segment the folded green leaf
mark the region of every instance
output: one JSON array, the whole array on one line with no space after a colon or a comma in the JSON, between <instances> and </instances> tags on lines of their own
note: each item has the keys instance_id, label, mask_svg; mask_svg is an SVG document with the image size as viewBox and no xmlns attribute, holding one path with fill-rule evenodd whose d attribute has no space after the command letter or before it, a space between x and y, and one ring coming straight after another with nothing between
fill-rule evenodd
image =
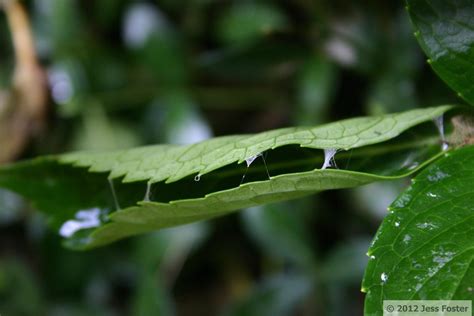
<instances>
[{"instance_id":1,"label":"folded green leaf","mask_svg":"<svg viewBox=\"0 0 474 316\"><path fill-rule=\"evenodd\" d=\"M364 277L362 289L367 292L365 308L365 315L382 315L382 300L474 300L474 240L472 235L474 228L474 188L472 184L474 177L474 146L458 150L447 152L443 158L432 164L415 178L412 185L390 206L390 212L384 220L376 235L368 253L369 261Z\"/></svg>"},{"instance_id":2,"label":"folded green leaf","mask_svg":"<svg viewBox=\"0 0 474 316\"><path fill-rule=\"evenodd\" d=\"M450 108L446 106L432 108L420 109L382 116L354 118L313 128L303 128L299 127L280 129L253 135L242 135L219 137L203 142L187 146L163 145L144 147L135 149L101 153L82 152L63 155L59 158L61 162L83 167L89 167L92 172L111 172L110 177L115 178L124 176L123 182L131 182L147 180L152 183L163 181L170 183L196 173L202 175L235 162L241 163L266 151L287 145L298 145L302 147L320 149L334 149L347 150L382 142L398 136L402 132L416 125L433 119L441 115Z\"/></svg>"},{"instance_id":3,"label":"folded green leaf","mask_svg":"<svg viewBox=\"0 0 474 316\"><path fill-rule=\"evenodd\" d=\"M88 248L105 244L130 235L211 218L251 206L296 198L323 190L353 187L376 181L403 177L414 172L437 157L441 153L438 132L431 121L449 111L450 105L382 116L350 119L313 128L288 128L256 134L221 137L188 146L160 145L105 153L82 152L41 158L0 168L0 185L15 191L34 201L38 208L48 214L53 227L67 230L66 236L75 232L67 242L71 247ZM340 169L321 168L335 165L329 154L337 151L335 161Z\"/></svg>"},{"instance_id":4,"label":"folded green leaf","mask_svg":"<svg viewBox=\"0 0 474 316\"><path fill-rule=\"evenodd\" d=\"M474 106L474 88L473 84L474 70L474 2L470 0L449 1L439 0L408 0L408 4L407 8L414 26L416 30L415 35L423 49L430 59L428 61L440 77L463 98Z\"/></svg>"}]
</instances>

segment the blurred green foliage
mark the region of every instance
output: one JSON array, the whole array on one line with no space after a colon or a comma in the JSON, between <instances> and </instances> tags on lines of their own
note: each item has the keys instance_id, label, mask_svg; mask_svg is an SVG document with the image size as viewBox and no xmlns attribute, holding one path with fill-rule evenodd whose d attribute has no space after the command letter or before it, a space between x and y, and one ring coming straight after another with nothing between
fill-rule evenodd
<instances>
[{"instance_id":1,"label":"blurred green foliage","mask_svg":"<svg viewBox=\"0 0 474 316\"><path fill-rule=\"evenodd\" d=\"M427 67L414 38L401 1L223 1L205 0L177 1L121 1L33 0L24 2L31 17L40 60L48 74L52 113L47 134L31 145L24 157L75 150L101 148L114 149L161 142L178 143L194 142L216 135L252 132L293 125L310 125L358 115L390 112L454 101L456 97ZM78 254L62 248L57 233L48 229L45 221L21 199L4 190L0 192L0 314L11 315L362 315L363 296L359 290L366 259L363 255L386 207L404 184L379 183L373 186L386 202L372 198L362 189L346 192L329 192L299 201L270 205L215 220L163 231L121 242L103 249ZM14 62L6 16L0 15L0 88L9 86Z\"/></svg>"}]
</instances>

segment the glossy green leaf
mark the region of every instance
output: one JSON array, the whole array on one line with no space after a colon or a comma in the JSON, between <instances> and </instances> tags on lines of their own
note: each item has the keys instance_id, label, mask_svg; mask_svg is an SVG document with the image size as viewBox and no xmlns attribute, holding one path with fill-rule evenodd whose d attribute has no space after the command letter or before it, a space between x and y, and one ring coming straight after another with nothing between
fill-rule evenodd
<instances>
[{"instance_id":1,"label":"glossy green leaf","mask_svg":"<svg viewBox=\"0 0 474 316\"><path fill-rule=\"evenodd\" d=\"M389 213L380 227L368 252L369 262L366 270L362 289L367 292L365 308L365 315L382 315L382 300L474 300L474 267L472 263L474 258L474 240L472 236L474 224L474 188L472 184L474 177L474 147L471 146L445 153L443 158L432 164L415 178L412 185L391 205Z\"/></svg>"},{"instance_id":2,"label":"glossy green leaf","mask_svg":"<svg viewBox=\"0 0 474 316\"><path fill-rule=\"evenodd\" d=\"M439 76L465 100L474 105L474 91L472 78L474 77L474 2L470 0L449 1L437 0L408 0L408 6L407 8L415 28L415 35L423 49L430 59L428 61Z\"/></svg>"},{"instance_id":3,"label":"glossy green leaf","mask_svg":"<svg viewBox=\"0 0 474 316\"><path fill-rule=\"evenodd\" d=\"M353 187L376 181L403 177L414 172L440 155L439 135L431 120L448 111L452 107L442 106L376 117L355 118L312 128L286 128L257 134L220 137L188 146L160 145L103 153L83 152L41 158L0 168L0 185L20 193L35 202L37 207L50 215L51 224L58 229L68 220L76 221L87 212L96 214L90 229L79 230L68 242L71 247L86 248L102 245L127 236L215 217L246 207L296 198L323 190ZM340 169L321 169L326 157L321 149L347 150L337 154L336 159Z\"/></svg>"}]
</instances>

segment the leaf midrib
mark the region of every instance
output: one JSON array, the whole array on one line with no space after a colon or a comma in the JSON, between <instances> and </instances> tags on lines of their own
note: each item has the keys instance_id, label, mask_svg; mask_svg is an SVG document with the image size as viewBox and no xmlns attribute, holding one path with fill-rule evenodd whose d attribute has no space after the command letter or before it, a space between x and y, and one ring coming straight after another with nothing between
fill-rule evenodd
<instances>
[{"instance_id":1,"label":"leaf midrib","mask_svg":"<svg viewBox=\"0 0 474 316\"><path fill-rule=\"evenodd\" d=\"M352 149L336 154L335 158L357 158L369 156L375 156L389 153L425 145L434 145L439 143L439 136L433 136L431 137L413 141L409 141L393 145L387 145L371 147L375 145L365 147ZM273 163L267 163L267 167L269 171L285 167L293 167L302 166L310 164L322 164L324 161L324 157L318 156L313 158L297 159L289 161ZM223 178L236 175L241 174L241 170L237 169L233 169L235 170L221 171L207 174L207 176L218 178ZM247 174L253 174L265 172L265 165L260 165L252 166L252 165L247 168ZM316 149L309 147L301 146L301 148L311 149L317 151L324 151L321 149ZM338 169L349 172L360 172L348 169ZM279 175L295 173L294 171L290 173L277 174ZM312 170L320 169L318 167ZM272 179L275 176L271 176Z\"/></svg>"}]
</instances>

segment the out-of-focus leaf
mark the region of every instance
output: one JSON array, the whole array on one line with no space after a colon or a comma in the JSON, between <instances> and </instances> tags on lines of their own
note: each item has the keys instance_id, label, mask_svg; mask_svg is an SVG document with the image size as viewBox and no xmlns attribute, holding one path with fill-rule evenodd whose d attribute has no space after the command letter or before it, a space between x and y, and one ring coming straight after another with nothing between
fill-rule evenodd
<instances>
[{"instance_id":1,"label":"out-of-focus leaf","mask_svg":"<svg viewBox=\"0 0 474 316\"><path fill-rule=\"evenodd\" d=\"M394 110L407 110L414 107L416 102L414 94L415 90L414 81L410 78L393 73L387 73L375 81L370 94L368 102L369 113L375 115L390 112Z\"/></svg>"},{"instance_id":2,"label":"out-of-focus leaf","mask_svg":"<svg viewBox=\"0 0 474 316\"><path fill-rule=\"evenodd\" d=\"M0 260L0 309L2 314L11 315L28 315L41 314L45 307L44 304L40 288L31 271L22 262L15 260Z\"/></svg>"},{"instance_id":3,"label":"out-of-focus leaf","mask_svg":"<svg viewBox=\"0 0 474 316\"><path fill-rule=\"evenodd\" d=\"M415 35L424 51L429 57L428 61L436 72L450 87L456 91L461 98L474 105L474 91L472 78L474 77L474 19L472 18L474 14L474 3L470 0L451 1L435 0L407 0L408 5L407 8L415 29Z\"/></svg>"},{"instance_id":4,"label":"out-of-focus leaf","mask_svg":"<svg viewBox=\"0 0 474 316\"><path fill-rule=\"evenodd\" d=\"M447 152L444 157L431 165L414 179L412 185L396 199L390 208L390 214L385 218L374 239L368 253L370 259L364 277L362 288L366 293L365 315L382 315L382 300L474 300L473 284L474 280L474 267L472 263L474 258L472 231L474 226L473 211L474 147L470 146L457 150Z\"/></svg>"},{"instance_id":5,"label":"out-of-focus leaf","mask_svg":"<svg viewBox=\"0 0 474 316\"><path fill-rule=\"evenodd\" d=\"M19 196L9 191L4 190L0 189L0 226L11 222L19 218L21 214L21 208L25 207L23 199Z\"/></svg>"},{"instance_id":6,"label":"out-of-focus leaf","mask_svg":"<svg viewBox=\"0 0 474 316\"><path fill-rule=\"evenodd\" d=\"M367 247L370 243L369 240L361 239L356 239L354 240L335 248L326 259L325 259L319 272L321 276L321 281L327 284L332 284L337 283L341 284L346 283L358 283L363 275L363 273L367 263L367 258L365 254ZM346 263L351 262L351 267L349 270Z\"/></svg>"},{"instance_id":7,"label":"out-of-focus leaf","mask_svg":"<svg viewBox=\"0 0 474 316\"><path fill-rule=\"evenodd\" d=\"M234 82L240 80L246 83L262 84L262 82L271 83L286 77L297 69L297 64L303 60L309 55L306 47L294 42L283 42L270 41L266 42L259 42L243 47L234 48L204 53L197 61L197 65L202 72L220 81L224 79Z\"/></svg>"},{"instance_id":8,"label":"out-of-focus leaf","mask_svg":"<svg viewBox=\"0 0 474 316\"><path fill-rule=\"evenodd\" d=\"M79 13L77 0L56 0L52 1L44 0L40 0L36 2L38 16L35 17L36 28L40 31L38 32L40 43L40 53L51 55L58 57L76 53L78 51L73 51L82 45L82 39L84 27Z\"/></svg>"},{"instance_id":9,"label":"out-of-focus leaf","mask_svg":"<svg viewBox=\"0 0 474 316\"><path fill-rule=\"evenodd\" d=\"M90 235L91 230L79 230L70 242L78 247L90 247L108 243L124 237L166 227L179 225L223 215L241 208L296 198L324 190L358 186L376 181L401 178L414 172L440 155L437 132L433 124L429 133L424 129L400 134L417 125L435 118L449 110L451 106L442 106L377 117L355 118L312 128L287 128L254 135L242 135L222 137L187 146L160 145L105 153L82 152L53 157L45 157L1 168L0 185L21 193L34 201L40 209L46 211L57 227L69 218L66 224L81 228L101 226ZM343 169L317 169L332 164L329 152L334 153L334 149L353 150L337 155ZM326 155L310 149L326 149ZM372 158L379 156L380 164L374 164ZM111 211L120 204L126 208ZM246 161L247 167L234 163ZM261 154L272 148L271 155ZM110 172L108 186L105 172ZM112 179L124 177L120 183ZM70 165L89 168L75 168Z\"/></svg>"},{"instance_id":10,"label":"out-of-focus leaf","mask_svg":"<svg viewBox=\"0 0 474 316\"><path fill-rule=\"evenodd\" d=\"M246 44L272 32L281 30L287 27L288 22L285 15L279 9L279 8L268 3L242 2L237 2L232 6L222 15L217 28L219 38L224 42L233 45L239 45Z\"/></svg>"},{"instance_id":11,"label":"out-of-focus leaf","mask_svg":"<svg viewBox=\"0 0 474 316\"><path fill-rule=\"evenodd\" d=\"M322 262L320 265L321 269L317 271L318 279L324 290L322 292L327 296L328 305L322 309L329 315L350 315L362 309L362 304L361 296L354 295L354 292L347 291L353 287L358 288L367 263L367 258L365 252L371 240L363 238L354 238L353 240L349 240L345 243L336 246ZM347 266L350 262L350 268Z\"/></svg>"},{"instance_id":12,"label":"out-of-focus leaf","mask_svg":"<svg viewBox=\"0 0 474 316\"><path fill-rule=\"evenodd\" d=\"M156 99L150 106L144 117L146 138L151 142L165 141L171 144L190 144L206 140L212 136L210 128L200 113L198 108L189 95L184 89L177 89L164 94L162 97Z\"/></svg>"},{"instance_id":13,"label":"out-of-focus leaf","mask_svg":"<svg viewBox=\"0 0 474 316\"><path fill-rule=\"evenodd\" d=\"M121 13L124 8L125 1L107 0L95 2L93 4L93 12L95 16L100 23L102 27L106 28L110 28L115 25L113 23L120 18Z\"/></svg>"},{"instance_id":14,"label":"out-of-focus leaf","mask_svg":"<svg viewBox=\"0 0 474 316\"><path fill-rule=\"evenodd\" d=\"M305 224L304 209L300 209L305 206L300 203L277 203L251 208L242 212L242 220L247 233L250 236L258 243L262 250L277 259L284 260L288 260L310 270L315 263L314 252L311 246L311 236Z\"/></svg>"},{"instance_id":15,"label":"out-of-focus leaf","mask_svg":"<svg viewBox=\"0 0 474 316\"><path fill-rule=\"evenodd\" d=\"M353 67L362 72L367 73L373 73L379 71L381 54L379 52L384 50L384 47L379 46L380 42L380 33L374 25L378 24L377 18L371 11L364 11L351 14L344 17L334 17L330 23L331 32L325 43L325 50L328 58L343 66L349 67ZM387 58L384 54L383 58Z\"/></svg>"},{"instance_id":16,"label":"out-of-focus leaf","mask_svg":"<svg viewBox=\"0 0 474 316\"><path fill-rule=\"evenodd\" d=\"M165 315L169 316L174 315L173 309L172 307L170 294L166 292L166 287L163 285L161 280L156 277L156 273L148 273L139 279L139 285L135 293L135 297L133 303L133 315L141 316L154 315Z\"/></svg>"},{"instance_id":17,"label":"out-of-focus leaf","mask_svg":"<svg viewBox=\"0 0 474 316\"><path fill-rule=\"evenodd\" d=\"M57 112L64 117L72 117L82 112L84 105L77 100L88 90L89 83L85 74L85 70L81 64L74 60L63 60L51 66L48 72L48 79L51 91L51 96L54 102L58 105Z\"/></svg>"},{"instance_id":18,"label":"out-of-focus leaf","mask_svg":"<svg viewBox=\"0 0 474 316\"><path fill-rule=\"evenodd\" d=\"M389 26L389 34L381 38L378 44L384 60L389 61L384 63L380 68L376 68L372 74L374 78L369 96L368 105L370 114L378 114L390 112L408 110L415 107L417 103L416 97L415 78L422 65L419 61L419 49L415 39L413 38L409 20L405 13L400 10L396 19Z\"/></svg>"},{"instance_id":19,"label":"out-of-focus leaf","mask_svg":"<svg viewBox=\"0 0 474 316\"><path fill-rule=\"evenodd\" d=\"M66 302L64 303L56 304L50 307L48 311L48 315L55 316L67 315L70 316L81 316L85 315L96 316L101 316L106 313L106 309L99 309L90 307L85 304L81 304L77 302Z\"/></svg>"},{"instance_id":20,"label":"out-of-focus leaf","mask_svg":"<svg viewBox=\"0 0 474 316\"><path fill-rule=\"evenodd\" d=\"M89 106L83 113L83 123L76 132L76 137L73 143L73 148L77 150L103 150L107 148L110 150L133 147L139 145L139 140L136 133L129 127L118 122L110 120L99 104L93 104L96 106Z\"/></svg>"},{"instance_id":21,"label":"out-of-focus leaf","mask_svg":"<svg viewBox=\"0 0 474 316\"><path fill-rule=\"evenodd\" d=\"M172 315L173 305L171 298L171 294L168 290L165 275L161 269L163 260L167 257L167 252L173 245L173 238L165 238L163 232L159 232L137 240L137 244L136 261L138 262L137 271L137 283L132 304L134 315ZM181 230L186 230L187 226L177 228ZM182 262L179 261L177 263L179 267ZM168 239L172 242L168 245ZM185 257L187 253L181 254ZM182 250L178 250L180 253Z\"/></svg>"},{"instance_id":22,"label":"out-of-focus leaf","mask_svg":"<svg viewBox=\"0 0 474 316\"><path fill-rule=\"evenodd\" d=\"M188 225L158 232L137 240L137 246L136 259L139 263L139 272L137 289L133 301L133 315L174 315L174 307L169 289L171 288L185 261L194 250L199 247L209 234L209 226L205 223L195 223L197 224Z\"/></svg>"},{"instance_id":23,"label":"out-of-focus leaf","mask_svg":"<svg viewBox=\"0 0 474 316\"><path fill-rule=\"evenodd\" d=\"M125 43L132 48L141 48L153 34L165 35L170 31L168 22L164 16L157 7L149 3L133 3L127 10L127 12L124 18L123 27L123 35Z\"/></svg>"},{"instance_id":24,"label":"out-of-focus leaf","mask_svg":"<svg viewBox=\"0 0 474 316\"><path fill-rule=\"evenodd\" d=\"M184 84L188 79L188 72L187 61L185 57L183 44L179 41L177 36L172 36L169 34L161 34L153 33L148 39L142 50L140 57L144 63L148 66L151 71L153 76L158 79L160 85L168 88L171 87Z\"/></svg>"},{"instance_id":25,"label":"out-of-focus leaf","mask_svg":"<svg viewBox=\"0 0 474 316\"><path fill-rule=\"evenodd\" d=\"M320 55L314 55L309 58L302 66L297 88L298 92L298 107L295 119L299 125L305 125L322 123L327 121L329 102L335 88L336 76L336 70L333 64Z\"/></svg>"},{"instance_id":26,"label":"out-of-focus leaf","mask_svg":"<svg viewBox=\"0 0 474 316\"><path fill-rule=\"evenodd\" d=\"M356 188L352 189L350 193L354 203L354 208L364 214L366 214L378 220L383 219L387 212L387 208L406 186L406 179L402 179L398 181L384 182L379 182Z\"/></svg>"},{"instance_id":27,"label":"out-of-focus leaf","mask_svg":"<svg viewBox=\"0 0 474 316\"><path fill-rule=\"evenodd\" d=\"M186 225L181 227L177 227L161 231L142 238L138 240L136 252L136 259L142 267L155 271L158 265L163 271L163 277L167 277L166 271L179 267L183 260L205 240L209 235L209 226L205 223L194 223L196 224ZM156 249L156 251L150 252L150 248Z\"/></svg>"},{"instance_id":28,"label":"out-of-focus leaf","mask_svg":"<svg viewBox=\"0 0 474 316\"><path fill-rule=\"evenodd\" d=\"M296 307L302 303L312 291L313 283L312 279L306 275L296 275L288 274L286 275L276 275L265 280L255 287L253 291L245 298L231 306L223 315L228 316L267 316L291 315L296 312Z\"/></svg>"}]
</instances>

